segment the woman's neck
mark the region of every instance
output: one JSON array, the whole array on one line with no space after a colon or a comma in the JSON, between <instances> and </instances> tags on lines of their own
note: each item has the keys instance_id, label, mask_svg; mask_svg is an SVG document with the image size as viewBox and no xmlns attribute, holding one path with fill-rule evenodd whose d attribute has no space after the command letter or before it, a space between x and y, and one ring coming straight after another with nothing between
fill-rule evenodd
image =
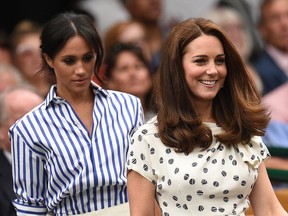
<instances>
[{"instance_id":1,"label":"woman's neck","mask_svg":"<svg viewBox=\"0 0 288 216\"><path fill-rule=\"evenodd\" d=\"M216 123L216 121L213 115L213 114L212 110L213 106L212 102L210 102L206 103L196 104L195 107L197 111L198 115L202 122L209 122Z\"/></svg>"}]
</instances>

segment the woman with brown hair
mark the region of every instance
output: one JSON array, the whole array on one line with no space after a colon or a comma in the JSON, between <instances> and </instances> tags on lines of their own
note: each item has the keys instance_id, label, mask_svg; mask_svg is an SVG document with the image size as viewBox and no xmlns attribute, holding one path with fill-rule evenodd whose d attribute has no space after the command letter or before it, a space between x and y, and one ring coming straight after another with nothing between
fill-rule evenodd
<instances>
[{"instance_id":1,"label":"woman with brown hair","mask_svg":"<svg viewBox=\"0 0 288 216\"><path fill-rule=\"evenodd\" d=\"M128 155L128 191L130 210L131 215L153 215L155 195L163 215L210 215L233 215L244 216L251 202L255 215L288 215L277 200L267 174L264 161L271 156L261 138L264 134L269 120L266 109L262 106L260 97L238 53L224 32L219 27L209 20L201 18L196 18L183 21L174 27L165 41L161 53L162 58L159 68L159 75L156 85L158 93L157 101L159 110L157 116L139 128L133 135Z\"/></svg>"}]
</instances>

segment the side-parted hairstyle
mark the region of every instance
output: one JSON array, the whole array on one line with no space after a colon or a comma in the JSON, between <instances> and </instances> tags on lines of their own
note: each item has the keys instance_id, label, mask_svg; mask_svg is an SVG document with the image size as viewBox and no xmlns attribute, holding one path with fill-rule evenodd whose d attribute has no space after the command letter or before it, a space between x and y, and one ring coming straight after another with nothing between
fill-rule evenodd
<instances>
[{"instance_id":1,"label":"side-parted hairstyle","mask_svg":"<svg viewBox=\"0 0 288 216\"><path fill-rule=\"evenodd\" d=\"M203 18L190 18L176 25L171 31L164 42L161 52L161 57L156 84L157 102L159 111L157 117L160 137L163 143L167 146L176 148L176 151L189 153L197 146L207 149L211 144L213 139L211 130L206 126L201 121L194 106L192 94L186 82L182 62L183 57L187 50L188 44L202 35L216 36L222 44L224 49L227 72L225 83L213 101L213 115L217 122L225 132L215 136L217 140L224 144L230 145L243 144L248 144L252 136L256 135L263 136L270 119L265 108L261 103L261 99L240 56L233 45L227 37L223 30L211 21Z\"/></svg>"},{"instance_id":2,"label":"side-parted hairstyle","mask_svg":"<svg viewBox=\"0 0 288 216\"><path fill-rule=\"evenodd\" d=\"M87 42L94 50L97 56L95 65L95 69L94 73L96 77L100 79L98 75L100 67L102 63L104 54L102 42L95 25L95 22L88 15L72 12L66 12L58 14L44 25L40 38L42 44L40 45L43 62L41 70L43 71L48 69L49 71L53 73L53 69L49 67L49 66L45 60L44 55L45 53L49 58L54 59L57 54L66 44L68 40L77 35L83 37Z\"/></svg>"}]
</instances>

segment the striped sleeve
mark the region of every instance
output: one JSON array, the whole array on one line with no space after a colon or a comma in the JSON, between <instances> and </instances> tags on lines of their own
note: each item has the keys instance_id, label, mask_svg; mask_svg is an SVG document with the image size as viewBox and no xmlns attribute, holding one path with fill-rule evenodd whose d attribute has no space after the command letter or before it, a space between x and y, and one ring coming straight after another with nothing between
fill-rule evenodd
<instances>
[{"instance_id":1,"label":"striped sleeve","mask_svg":"<svg viewBox=\"0 0 288 216\"><path fill-rule=\"evenodd\" d=\"M36 152L31 150L29 146L19 134L16 130L12 132L10 129L11 149L12 156L14 159L12 164L13 176L13 185L15 193L18 198L13 201L13 203L17 210L17 215L46 215L47 209L45 205L44 195L46 190L45 185L46 179L43 168L44 166L43 161Z\"/></svg>"}]
</instances>

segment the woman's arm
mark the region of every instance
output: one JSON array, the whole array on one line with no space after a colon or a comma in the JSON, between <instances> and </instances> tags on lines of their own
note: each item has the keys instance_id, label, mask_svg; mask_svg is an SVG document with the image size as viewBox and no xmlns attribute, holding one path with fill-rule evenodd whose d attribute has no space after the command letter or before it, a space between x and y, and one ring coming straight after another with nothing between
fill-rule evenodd
<instances>
[{"instance_id":1,"label":"woman's arm","mask_svg":"<svg viewBox=\"0 0 288 216\"><path fill-rule=\"evenodd\" d=\"M133 216L155 216L156 209L155 208L155 186L140 174L132 170L128 171L127 182L129 200L130 210L130 215Z\"/></svg>"},{"instance_id":2,"label":"woman's arm","mask_svg":"<svg viewBox=\"0 0 288 216\"><path fill-rule=\"evenodd\" d=\"M16 208L17 215L45 215L47 212L47 208L45 205L45 197L46 187L45 183L46 179L44 172L44 154L42 155L38 154L31 150L30 145L24 141L20 135L18 135L18 132L10 132L11 145L13 178L13 188L16 195L17 199L13 200L13 203Z\"/></svg>"},{"instance_id":3,"label":"woman's arm","mask_svg":"<svg viewBox=\"0 0 288 216\"><path fill-rule=\"evenodd\" d=\"M266 163L262 162L259 168L259 174L249 198L250 198L251 203L254 214L254 216L288 216L288 214L281 205L276 196L268 176L265 164Z\"/></svg>"}]
</instances>

